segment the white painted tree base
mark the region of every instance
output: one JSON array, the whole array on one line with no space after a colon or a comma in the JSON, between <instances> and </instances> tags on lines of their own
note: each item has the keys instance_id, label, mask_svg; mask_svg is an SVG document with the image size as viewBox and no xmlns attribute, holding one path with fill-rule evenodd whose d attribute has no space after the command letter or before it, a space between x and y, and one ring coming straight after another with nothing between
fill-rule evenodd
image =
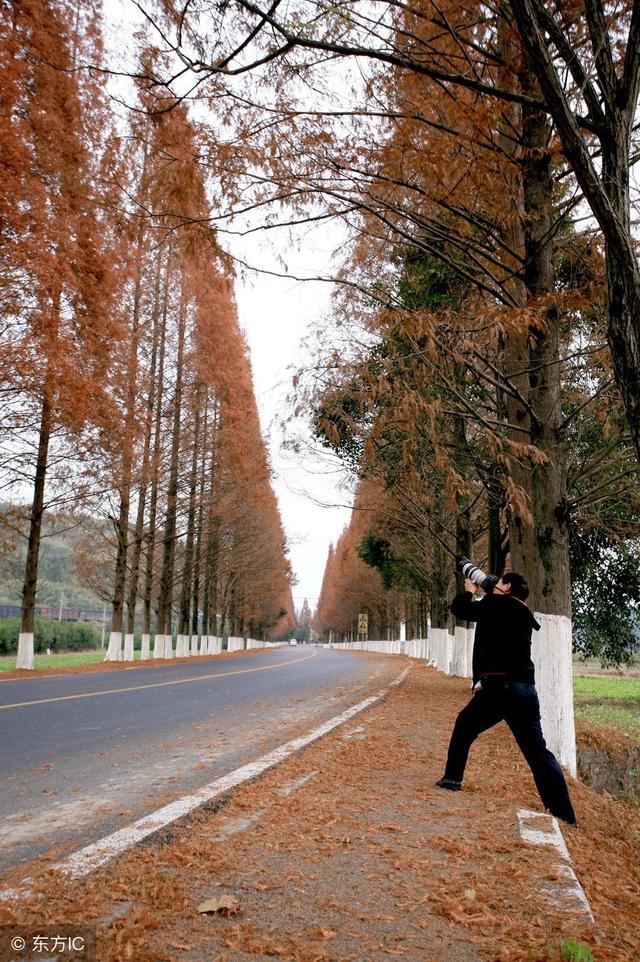
<instances>
[{"instance_id":1,"label":"white painted tree base","mask_svg":"<svg viewBox=\"0 0 640 962\"><path fill-rule=\"evenodd\" d=\"M20 632L19 637L16 661L16 669L22 669L33 670L34 666L34 633L21 633Z\"/></svg>"},{"instance_id":2,"label":"white painted tree base","mask_svg":"<svg viewBox=\"0 0 640 962\"><path fill-rule=\"evenodd\" d=\"M164 635L158 634L154 635L153 658L155 659L160 659L164 657Z\"/></svg>"},{"instance_id":3,"label":"white painted tree base","mask_svg":"<svg viewBox=\"0 0 640 962\"><path fill-rule=\"evenodd\" d=\"M532 634L532 657L535 667L536 685L540 701L542 726L547 745L562 765L576 778L577 769L573 697L572 638L572 623L570 618L560 615L543 614L536 612L535 617L541 625L541 630Z\"/></svg>"},{"instance_id":4,"label":"white painted tree base","mask_svg":"<svg viewBox=\"0 0 640 962\"><path fill-rule=\"evenodd\" d=\"M199 655L208 655L208 636L203 634L200 640L200 646Z\"/></svg>"},{"instance_id":5,"label":"white painted tree base","mask_svg":"<svg viewBox=\"0 0 640 962\"><path fill-rule=\"evenodd\" d=\"M176 646L175 657L178 658L188 657L189 653L189 636L185 635L179 634L176 641Z\"/></svg>"},{"instance_id":6,"label":"white painted tree base","mask_svg":"<svg viewBox=\"0 0 640 962\"><path fill-rule=\"evenodd\" d=\"M199 651L199 643L198 634L191 636L190 645L190 654L193 656L198 655Z\"/></svg>"},{"instance_id":7,"label":"white painted tree base","mask_svg":"<svg viewBox=\"0 0 640 962\"><path fill-rule=\"evenodd\" d=\"M141 637L141 653L140 660L149 660L151 656L150 647L150 634L143 634Z\"/></svg>"},{"instance_id":8,"label":"white painted tree base","mask_svg":"<svg viewBox=\"0 0 640 962\"><path fill-rule=\"evenodd\" d=\"M426 642L426 660L428 665L434 668L436 663L435 650L435 643L433 635L433 629L429 626Z\"/></svg>"},{"instance_id":9,"label":"white painted tree base","mask_svg":"<svg viewBox=\"0 0 640 962\"><path fill-rule=\"evenodd\" d=\"M134 661L134 634L125 633L124 648L124 661Z\"/></svg>"},{"instance_id":10,"label":"white painted tree base","mask_svg":"<svg viewBox=\"0 0 640 962\"><path fill-rule=\"evenodd\" d=\"M450 657L449 648L449 634L447 628L434 628L432 631L432 639L434 657L437 669L443 673L449 674L449 661Z\"/></svg>"},{"instance_id":11,"label":"white painted tree base","mask_svg":"<svg viewBox=\"0 0 640 962\"><path fill-rule=\"evenodd\" d=\"M466 670L463 677L472 678L473 674L473 649L475 633L475 628L467 628L466 641Z\"/></svg>"},{"instance_id":12,"label":"white painted tree base","mask_svg":"<svg viewBox=\"0 0 640 962\"><path fill-rule=\"evenodd\" d=\"M171 659L174 657L173 642L173 638L172 634L168 634L164 636L164 652L163 657L166 659Z\"/></svg>"},{"instance_id":13,"label":"white painted tree base","mask_svg":"<svg viewBox=\"0 0 640 962\"><path fill-rule=\"evenodd\" d=\"M467 668L467 629L462 626L456 625L452 639L452 647L450 673L458 677L465 677Z\"/></svg>"},{"instance_id":14,"label":"white painted tree base","mask_svg":"<svg viewBox=\"0 0 640 962\"><path fill-rule=\"evenodd\" d=\"M112 631L110 633L108 647L104 659L105 662L116 662L122 660L122 636L120 631Z\"/></svg>"}]
</instances>

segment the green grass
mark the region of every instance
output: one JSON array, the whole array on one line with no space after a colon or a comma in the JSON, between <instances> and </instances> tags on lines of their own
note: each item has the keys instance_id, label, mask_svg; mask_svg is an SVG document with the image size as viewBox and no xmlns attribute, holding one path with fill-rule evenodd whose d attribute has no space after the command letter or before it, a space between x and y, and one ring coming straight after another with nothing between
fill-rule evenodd
<instances>
[{"instance_id":1,"label":"green grass","mask_svg":"<svg viewBox=\"0 0 640 962\"><path fill-rule=\"evenodd\" d=\"M577 703L575 707L575 715L578 720L583 720L599 728L607 730L613 729L627 735L635 740L640 742L640 711L633 711L617 706L613 706L605 704L597 705Z\"/></svg>"},{"instance_id":2,"label":"green grass","mask_svg":"<svg viewBox=\"0 0 640 962\"><path fill-rule=\"evenodd\" d=\"M592 724L599 728L620 731L640 742L640 679L606 676L601 677L574 677L574 704L576 718Z\"/></svg>"},{"instance_id":3,"label":"green grass","mask_svg":"<svg viewBox=\"0 0 640 962\"><path fill-rule=\"evenodd\" d=\"M104 651L98 649L89 651L60 653L49 656L45 654L36 654L33 666L37 669L69 667L100 662L104 659ZM16 655L0 656L0 672L15 670ZM135 651L135 658L139 659L140 651Z\"/></svg>"},{"instance_id":4,"label":"green grass","mask_svg":"<svg viewBox=\"0 0 640 962\"><path fill-rule=\"evenodd\" d=\"M592 699L636 700L640 701L640 679L609 677L575 677L573 682L574 696L577 700Z\"/></svg>"}]
</instances>

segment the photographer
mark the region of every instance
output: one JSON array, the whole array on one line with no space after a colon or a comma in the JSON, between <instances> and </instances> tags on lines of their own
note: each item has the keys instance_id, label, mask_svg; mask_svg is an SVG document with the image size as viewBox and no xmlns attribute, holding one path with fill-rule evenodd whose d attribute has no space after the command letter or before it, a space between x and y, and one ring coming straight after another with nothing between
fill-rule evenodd
<instances>
[{"instance_id":1,"label":"photographer","mask_svg":"<svg viewBox=\"0 0 640 962\"><path fill-rule=\"evenodd\" d=\"M444 777L436 783L441 789L460 790L470 747L479 735L504 719L531 769L537 789L544 805L553 815L575 827L576 822L564 775L554 755L547 749L541 727L539 702L535 686L534 667L531 658L531 631L540 627L525 602L529 592L525 577L514 572L505 573L499 580L485 576L466 559L462 559L466 590L454 598L450 609L457 618L477 623L473 654L473 685L481 684L467 705L458 715L451 738ZM488 593L479 601L473 601L479 582Z\"/></svg>"}]
</instances>

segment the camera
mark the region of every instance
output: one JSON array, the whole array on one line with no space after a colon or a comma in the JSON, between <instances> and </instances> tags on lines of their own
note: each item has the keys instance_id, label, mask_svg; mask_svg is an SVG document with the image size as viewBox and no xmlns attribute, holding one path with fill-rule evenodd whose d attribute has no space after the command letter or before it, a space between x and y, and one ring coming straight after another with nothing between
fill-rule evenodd
<instances>
[{"instance_id":1,"label":"camera","mask_svg":"<svg viewBox=\"0 0 640 962\"><path fill-rule=\"evenodd\" d=\"M487 593L491 593L499 578L494 575L488 575L478 567L468 558L464 556L456 556L456 568L467 578L483 589Z\"/></svg>"}]
</instances>

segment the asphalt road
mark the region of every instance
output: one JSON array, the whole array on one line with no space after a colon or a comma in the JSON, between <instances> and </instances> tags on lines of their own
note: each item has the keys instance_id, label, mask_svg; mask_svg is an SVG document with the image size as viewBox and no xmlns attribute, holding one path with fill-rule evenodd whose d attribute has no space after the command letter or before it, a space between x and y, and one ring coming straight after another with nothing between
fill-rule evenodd
<instances>
[{"instance_id":1,"label":"asphalt road","mask_svg":"<svg viewBox=\"0 0 640 962\"><path fill-rule=\"evenodd\" d=\"M387 683L399 673L398 663L388 658L300 646L223 659L194 658L193 662L149 668L0 681L0 866L3 871L28 860L52 858L91 842L153 809L228 772L331 717Z\"/></svg>"}]
</instances>

